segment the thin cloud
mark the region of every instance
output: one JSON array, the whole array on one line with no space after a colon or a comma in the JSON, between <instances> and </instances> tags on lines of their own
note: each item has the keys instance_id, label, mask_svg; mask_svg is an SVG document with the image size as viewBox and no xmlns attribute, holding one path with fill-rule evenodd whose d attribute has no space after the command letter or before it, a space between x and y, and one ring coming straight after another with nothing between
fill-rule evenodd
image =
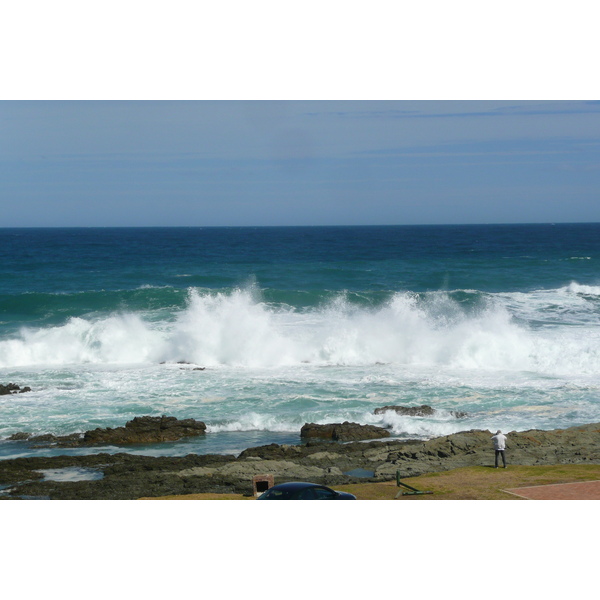
<instances>
[{"instance_id":1,"label":"thin cloud","mask_svg":"<svg viewBox=\"0 0 600 600\"><path fill-rule=\"evenodd\" d=\"M334 117L352 119L456 119L487 118L492 117L496 118L520 116L547 116L570 115L600 114L600 102L596 101L583 102L574 104L569 107L563 107L558 103L515 104L506 106L498 106L492 109L479 111L468 110L444 112L428 112L427 107L428 102L426 101L422 110L403 110L393 109L379 110L317 111L305 112L308 117ZM468 106L469 102L450 101L446 104L452 105L454 102L458 102L462 105Z\"/></svg>"}]
</instances>

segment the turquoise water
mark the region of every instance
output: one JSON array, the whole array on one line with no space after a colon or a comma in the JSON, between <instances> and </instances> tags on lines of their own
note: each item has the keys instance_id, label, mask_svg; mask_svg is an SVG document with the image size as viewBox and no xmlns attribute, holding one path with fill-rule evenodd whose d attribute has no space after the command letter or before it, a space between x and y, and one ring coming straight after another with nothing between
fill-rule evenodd
<instances>
[{"instance_id":1,"label":"turquoise water","mask_svg":"<svg viewBox=\"0 0 600 600\"><path fill-rule=\"evenodd\" d=\"M18 432L66 434L98 427L119 426L135 416L165 414L204 421L209 428L205 438L155 447L137 447L129 451L148 454L237 453L246 447L266 443L299 443L299 430L305 422L338 422L346 420L386 426L398 437L429 437L474 428L513 430L565 427L600 420L600 225L596 224L482 226L100 229L0 229L0 382L31 386L33 393L0 397L0 440ZM432 418L374 414L374 408L391 404L412 405L429 404L438 410ZM66 453L56 449L35 449L23 443L0 441L1 456ZM457 420L450 411L467 411L468 417Z\"/></svg>"}]
</instances>

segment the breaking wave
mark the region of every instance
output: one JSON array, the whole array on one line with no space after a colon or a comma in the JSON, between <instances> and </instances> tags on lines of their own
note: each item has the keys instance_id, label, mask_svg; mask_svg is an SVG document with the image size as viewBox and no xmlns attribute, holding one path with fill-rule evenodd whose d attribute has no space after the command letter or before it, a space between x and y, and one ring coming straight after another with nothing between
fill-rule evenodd
<instances>
[{"instance_id":1,"label":"breaking wave","mask_svg":"<svg viewBox=\"0 0 600 600\"><path fill-rule=\"evenodd\" d=\"M600 370L600 331L597 327L599 287L572 284L566 288L545 292L496 295L469 291L424 294L396 293L377 306L358 305L342 293L318 306L295 308L286 304L267 303L255 287L218 293L189 290L185 307L172 309L168 316L148 311L114 313L100 317L76 316L59 326L21 329L19 333L0 342L0 367L88 364L132 364L185 361L204 366L273 367L300 365L365 365L377 363L450 367L462 369L489 369L549 373L592 373ZM544 320L553 323L552 327L532 326ZM572 327L575 312L579 327Z\"/></svg>"}]
</instances>

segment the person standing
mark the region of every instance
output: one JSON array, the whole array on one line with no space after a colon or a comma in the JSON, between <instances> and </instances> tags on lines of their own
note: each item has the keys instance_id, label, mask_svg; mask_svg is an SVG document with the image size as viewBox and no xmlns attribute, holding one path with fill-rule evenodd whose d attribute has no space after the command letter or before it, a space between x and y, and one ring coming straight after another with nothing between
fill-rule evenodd
<instances>
[{"instance_id":1,"label":"person standing","mask_svg":"<svg viewBox=\"0 0 600 600\"><path fill-rule=\"evenodd\" d=\"M501 430L498 430L495 435L491 438L493 441L495 452L495 468L498 468L498 458L501 454L503 464L503 468L506 468L506 460L505 456L506 442L506 435L502 434Z\"/></svg>"}]
</instances>

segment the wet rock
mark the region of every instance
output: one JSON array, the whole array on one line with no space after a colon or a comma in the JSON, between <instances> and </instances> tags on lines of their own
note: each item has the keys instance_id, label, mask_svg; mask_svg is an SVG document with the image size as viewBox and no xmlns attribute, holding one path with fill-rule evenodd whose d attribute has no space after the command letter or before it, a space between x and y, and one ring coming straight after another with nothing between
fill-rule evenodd
<instances>
[{"instance_id":1,"label":"wet rock","mask_svg":"<svg viewBox=\"0 0 600 600\"><path fill-rule=\"evenodd\" d=\"M322 425L313 423L306 423L301 429L300 438L314 438L329 439L337 441L347 441L371 439L385 438L390 436L390 432L383 428L371 425L363 425L356 423L351 423L347 421L341 424L326 424Z\"/></svg>"},{"instance_id":2,"label":"wet rock","mask_svg":"<svg viewBox=\"0 0 600 600\"><path fill-rule=\"evenodd\" d=\"M32 435L31 433L23 432L18 432L8 437L7 440L12 441L25 441L30 439Z\"/></svg>"},{"instance_id":3,"label":"wet rock","mask_svg":"<svg viewBox=\"0 0 600 600\"><path fill-rule=\"evenodd\" d=\"M65 447L79 445L83 434L77 433L71 434L64 436L58 436L51 434L34 435L27 432L18 432L8 437L7 440L12 441L27 441L37 445L59 445Z\"/></svg>"},{"instance_id":4,"label":"wet rock","mask_svg":"<svg viewBox=\"0 0 600 600\"><path fill-rule=\"evenodd\" d=\"M33 391L28 385L22 388L20 386L13 383L5 384L0 384L0 395L7 395L12 394L23 393Z\"/></svg>"},{"instance_id":5,"label":"wet rock","mask_svg":"<svg viewBox=\"0 0 600 600\"><path fill-rule=\"evenodd\" d=\"M14 487L6 494L0 495L1 499L28 497L59 499L131 499L147 496L194 493L205 491L215 491L244 493L249 486L244 482L213 477L182 477L176 473L183 470L210 465L214 468L235 460L234 456L216 455L189 455L185 457L161 457L139 456L122 453L112 455L100 453L86 456L64 456L23 458L0 461L0 484L9 484ZM44 481L40 470L67 468L93 468L103 473L103 479L73 482Z\"/></svg>"},{"instance_id":6,"label":"wet rock","mask_svg":"<svg viewBox=\"0 0 600 600\"><path fill-rule=\"evenodd\" d=\"M382 414L388 411L392 411L398 414L408 416L415 416L419 417L424 416L434 416L438 411L430 406L424 405L413 407L390 405L374 409L374 414ZM457 418L467 417L468 413L460 411L448 411Z\"/></svg>"},{"instance_id":7,"label":"wet rock","mask_svg":"<svg viewBox=\"0 0 600 600\"><path fill-rule=\"evenodd\" d=\"M394 406L388 405L374 410L374 414L382 414L388 411L392 411L402 415L411 416L431 416L436 412L431 406L425 405L414 407L398 406Z\"/></svg>"},{"instance_id":8,"label":"wet rock","mask_svg":"<svg viewBox=\"0 0 600 600\"><path fill-rule=\"evenodd\" d=\"M282 459L288 459L292 460L300 458L306 454L306 449L301 446L295 446L286 444L280 445L281 444L271 443L273 444L249 448L241 452L238 458L242 460L252 457L256 458L277 460Z\"/></svg>"},{"instance_id":9,"label":"wet rock","mask_svg":"<svg viewBox=\"0 0 600 600\"><path fill-rule=\"evenodd\" d=\"M205 434L206 427L205 423L191 419L180 420L176 418L163 415L162 417L153 417L149 416L137 417L126 423L125 427L98 429L85 432L82 442L83 445L114 444L119 445L141 443L152 443L168 441L175 441L187 437Z\"/></svg>"},{"instance_id":10,"label":"wet rock","mask_svg":"<svg viewBox=\"0 0 600 600\"><path fill-rule=\"evenodd\" d=\"M207 429L205 423L191 419L180 420L176 418L163 415L162 417L143 416L137 417L126 423L124 427L110 428L99 428L81 433L75 433L63 436L58 436L51 434L34 435L24 432L20 432L12 435L7 439L11 441L26 441L40 445L56 445L62 447L74 447L98 445L124 445L142 443L155 443L169 441L176 441L185 437L203 435Z\"/></svg>"}]
</instances>

